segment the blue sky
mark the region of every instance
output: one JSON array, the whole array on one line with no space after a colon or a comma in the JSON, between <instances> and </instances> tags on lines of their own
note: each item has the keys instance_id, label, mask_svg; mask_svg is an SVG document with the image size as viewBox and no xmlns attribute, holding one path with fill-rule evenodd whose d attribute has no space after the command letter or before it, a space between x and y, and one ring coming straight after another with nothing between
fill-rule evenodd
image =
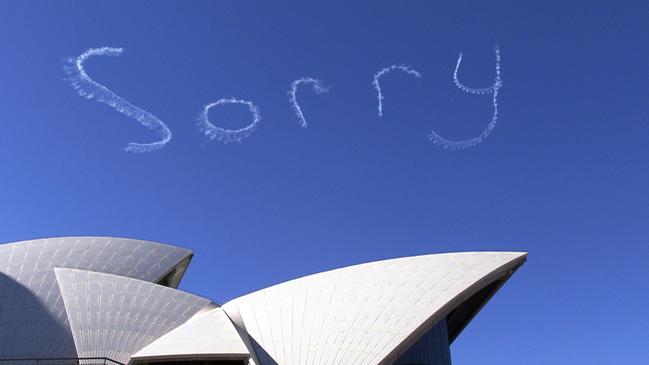
<instances>
[{"instance_id":1,"label":"blue sky","mask_svg":"<svg viewBox=\"0 0 649 365\"><path fill-rule=\"evenodd\" d=\"M309 273L350 264L398 256L465 250L529 250L529 260L453 344L454 364L594 364L647 363L648 332L649 176L649 7L642 1L560 1L258 2L49 2L3 1L0 12L0 242L64 235L114 235L168 242L192 248L197 253L181 287L222 302L252 290ZM99 46L124 47L120 57L91 57L85 64L90 77L166 123L174 138L159 151L137 154L122 151L129 142L154 142L159 136L104 104L81 98L65 79L64 60ZM263 117L257 129L241 143L224 143L206 138L195 125L204 104L230 97L253 101ZM469 86L486 87L494 83L494 45L501 47L503 87L499 91L499 121L491 135L475 148L446 152L426 138L432 130L453 140L477 136L491 119L491 97L467 94L456 88L451 77L460 51L464 57L459 77ZM303 76L321 79L331 90L319 96L304 86L297 95L309 126L302 129L286 97L292 81ZM246 106L229 105L210 110L209 120L224 128L241 128L252 120ZM422 73L422 79L395 72L383 77L384 115L379 119L372 77L381 67L404 63Z\"/></svg>"}]
</instances>

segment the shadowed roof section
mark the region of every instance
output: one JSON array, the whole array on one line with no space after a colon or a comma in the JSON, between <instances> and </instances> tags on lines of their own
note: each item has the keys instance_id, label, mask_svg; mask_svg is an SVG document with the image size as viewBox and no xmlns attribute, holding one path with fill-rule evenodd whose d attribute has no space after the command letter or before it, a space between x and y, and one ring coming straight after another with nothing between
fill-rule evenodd
<instances>
[{"instance_id":1,"label":"shadowed roof section","mask_svg":"<svg viewBox=\"0 0 649 365\"><path fill-rule=\"evenodd\" d=\"M200 311L210 306L211 300L175 289L136 279L110 274L76 269L54 268L55 273L62 295L77 351L78 357L106 357L126 364L132 355L165 334L183 323Z\"/></svg>"},{"instance_id":2,"label":"shadowed roof section","mask_svg":"<svg viewBox=\"0 0 649 365\"><path fill-rule=\"evenodd\" d=\"M427 255L401 258L367 263L324 272L289 281L235 299L222 306L226 313L235 315L247 331L261 365L272 364L391 364L440 320L455 312L450 318L457 333L461 330L509 275L526 260L526 252L472 252ZM472 304L461 307L467 300Z\"/></svg>"},{"instance_id":3,"label":"shadowed roof section","mask_svg":"<svg viewBox=\"0 0 649 365\"><path fill-rule=\"evenodd\" d=\"M0 287L5 288L0 295L0 325L3 329L0 333L0 357L6 358L17 357L67 357L76 356L73 341L63 303L56 280L53 267L67 267L112 273L153 282L157 282L169 278L167 285L177 286L192 255L190 250L178 247L141 240L107 237L62 237L24 241L0 245ZM20 343L16 343L16 334L20 334Z\"/></svg>"}]
</instances>

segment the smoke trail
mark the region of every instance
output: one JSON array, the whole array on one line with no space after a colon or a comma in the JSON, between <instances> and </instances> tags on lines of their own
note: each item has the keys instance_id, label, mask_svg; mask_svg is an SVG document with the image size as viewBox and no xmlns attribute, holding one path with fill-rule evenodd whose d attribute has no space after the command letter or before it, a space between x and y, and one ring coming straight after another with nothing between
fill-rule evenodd
<instances>
[{"instance_id":1,"label":"smoke trail","mask_svg":"<svg viewBox=\"0 0 649 365\"><path fill-rule=\"evenodd\" d=\"M482 132L476 137L458 141L449 140L442 137L433 130L429 136L431 141L445 149L452 150L458 150L472 147L482 142L491 132L496 126L498 119L498 103L497 99L499 90L502 86L500 67L501 56L498 46L494 48L496 63L495 68L496 74L493 86L483 88L474 88L466 86L458 80L458 71L460 67L462 59L462 55L460 52L453 75L453 79L456 86L461 90L468 93L481 95L482 94L493 94L492 98L493 112L491 120Z\"/></svg>"},{"instance_id":2,"label":"smoke trail","mask_svg":"<svg viewBox=\"0 0 649 365\"><path fill-rule=\"evenodd\" d=\"M307 127L306 121L302 111L297 101L296 97L298 86L301 84L311 84L313 90L316 94L320 94L328 92L329 88L323 85L321 81L313 78L307 77L303 77L292 82L291 87L288 93L289 97L289 101L298 119L298 121L303 128Z\"/></svg>"},{"instance_id":3,"label":"smoke trail","mask_svg":"<svg viewBox=\"0 0 649 365\"><path fill-rule=\"evenodd\" d=\"M209 139L216 139L225 143L234 142L232 141L240 142L251 134L256 128L261 119L261 115L257 106L251 102L232 98L220 99L215 102L207 104L197 118L197 125L200 131L204 133ZM253 121L248 125L242 128L234 130L221 128L216 126L209 121L208 114L210 108L227 104L238 104L247 105L253 117Z\"/></svg>"},{"instance_id":4,"label":"smoke trail","mask_svg":"<svg viewBox=\"0 0 649 365\"><path fill-rule=\"evenodd\" d=\"M86 72L84 66L85 61L92 56L117 56L124 52L122 48L103 47L89 49L76 58L69 58L64 69L70 76L69 80L79 95L88 99L94 99L98 102L107 104L119 112L135 119L148 128L160 134L161 140L151 143L129 143L123 150L130 152L150 152L161 148L169 142L172 137L172 133L165 123L152 114L133 105L129 102L114 93L106 87L90 78Z\"/></svg>"},{"instance_id":5,"label":"smoke trail","mask_svg":"<svg viewBox=\"0 0 649 365\"><path fill-rule=\"evenodd\" d=\"M423 76L417 70L412 69L405 65L391 65L380 70L375 74L372 83L375 88L377 92L378 106L378 115L380 118L383 114L383 99L384 99L380 85L379 80L382 76L395 70L399 71L404 72L417 78L421 78Z\"/></svg>"}]
</instances>

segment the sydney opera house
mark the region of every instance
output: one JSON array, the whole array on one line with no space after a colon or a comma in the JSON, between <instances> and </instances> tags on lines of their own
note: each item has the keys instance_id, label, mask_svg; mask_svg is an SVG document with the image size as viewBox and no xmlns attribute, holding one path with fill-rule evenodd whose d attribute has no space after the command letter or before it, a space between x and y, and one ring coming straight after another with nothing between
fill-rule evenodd
<instances>
[{"instance_id":1,"label":"sydney opera house","mask_svg":"<svg viewBox=\"0 0 649 365\"><path fill-rule=\"evenodd\" d=\"M168 365L304 365L345 364L450 365L450 345L492 296L526 259L526 254L517 252L474 252L437 254L399 258L350 266L290 280L234 299L222 305L200 296L177 289L192 258L192 252L188 249L141 240L103 237L66 237L34 240L0 245L0 365L131 365L164 363Z\"/></svg>"}]
</instances>

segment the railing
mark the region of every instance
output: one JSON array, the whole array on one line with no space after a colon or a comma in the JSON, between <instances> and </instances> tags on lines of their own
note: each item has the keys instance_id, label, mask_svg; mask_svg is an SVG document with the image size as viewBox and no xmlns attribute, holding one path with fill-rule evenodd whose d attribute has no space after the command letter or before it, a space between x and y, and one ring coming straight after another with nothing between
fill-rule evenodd
<instances>
[{"instance_id":1,"label":"railing","mask_svg":"<svg viewBox=\"0 0 649 365\"><path fill-rule=\"evenodd\" d=\"M0 365L126 365L122 363L105 357L81 357L77 358L16 358L4 359L0 358Z\"/></svg>"}]
</instances>

